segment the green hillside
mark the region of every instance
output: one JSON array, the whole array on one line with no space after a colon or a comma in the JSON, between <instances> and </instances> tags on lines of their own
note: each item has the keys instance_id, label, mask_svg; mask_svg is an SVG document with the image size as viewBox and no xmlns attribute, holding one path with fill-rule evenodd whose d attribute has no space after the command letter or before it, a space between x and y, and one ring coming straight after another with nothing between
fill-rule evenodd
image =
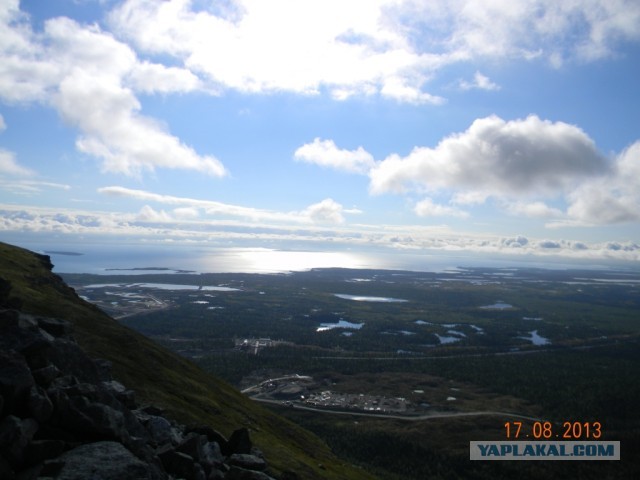
<instances>
[{"instance_id":1,"label":"green hillside","mask_svg":"<svg viewBox=\"0 0 640 480\"><path fill-rule=\"evenodd\" d=\"M373 479L371 475L336 458L321 440L291 422L268 411L248 399L228 384L204 372L189 361L159 346L140 334L120 324L92 305L82 300L58 277L52 273L48 257L0 242L0 277L11 283L10 300L21 307L24 312L66 319L75 325L74 335L81 346L93 357L106 359L112 362L114 377L127 386L135 390L139 403L150 403L166 409L167 415L180 422L206 424L227 435L239 427L248 427L253 441L263 452L275 471L293 470L303 479Z\"/></svg>"}]
</instances>

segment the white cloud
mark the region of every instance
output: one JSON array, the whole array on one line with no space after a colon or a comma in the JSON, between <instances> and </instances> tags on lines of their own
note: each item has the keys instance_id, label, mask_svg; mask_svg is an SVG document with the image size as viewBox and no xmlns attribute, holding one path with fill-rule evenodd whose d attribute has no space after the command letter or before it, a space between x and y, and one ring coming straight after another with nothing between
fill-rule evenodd
<instances>
[{"instance_id":1,"label":"white cloud","mask_svg":"<svg viewBox=\"0 0 640 480\"><path fill-rule=\"evenodd\" d=\"M291 92L316 95L325 88L336 99L376 94L410 103L441 103L443 99L424 89L437 70L455 63L468 62L476 63L488 59L526 59L544 58L556 67L568 59L592 61L613 55L622 41L637 41L640 37L640 6L635 0L563 2L552 0L490 0L479 2L471 0L432 0L428 2L409 0L370 0L366 2L278 0L271 1L245 0L207 8L188 0L157 2L145 0L127 0L110 14L110 24L118 34L134 43L140 51L173 56L194 72L202 73L213 85L245 92ZM498 87L480 72L468 87L494 89Z\"/></svg>"},{"instance_id":2,"label":"white cloud","mask_svg":"<svg viewBox=\"0 0 640 480\"><path fill-rule=\"evenodd\" d=\"M165 205L178 205L182 207L173 211L175 215L184 219L189 216L194 217L201 209L208 217L236 217L258 221L269 221L281 223L344 223L344 218L341 213L347 213L340 204L331 199L327 199L307 207L303 211L280 212L263 209L227 204L220 202L157 194L152 192L116 186L98 188L99 193L111 196L135 199L147 202L154 202ZM153 213L147 209L150 217Z\"/></svg>"},{"instance_id":3,"label":"white cloud","mask_svg":"<svg viewBox=\"0 0 640 480\"><path fill-rule=\"evenodd\" d=\"M472 192L477 199L487 195L516 197L533 194L550 194L563 192L585 178L601 174L608 169L607 160L597 150L592 140L578 127L561 122L549 122L532 115L523 120L505 121L496 116L475 120L467 131L444 138L435 148L417 147L407 156L391 155L377 165L370 173L372 193L401 192L409 189L446 190Z\"/></svg>"},{"instance_id":4,"label":"white cloud","mask_svg":"<svg viewBox=\"0 0 640 480\"><path fill-rule=\"evenodd\" d=\"M329 198L317 203L309 206L303 211L303 215L308 216L312 221L320 223L344 223L345 220L342 214L344 208L340 204Z\"/></svg>"},{"instance_id":5,"label":"white cloud","mask_svg":"<svg viewBox=\"0 0 640 480\"><path fill-rule=\"evenodd\" d=\"M497 84L491 81L488 77L478 71L474 74L474 78L472 82L470 82L463 80L460 81L459 85L462 90L467 90L478 89L482 90L495 91L500 90L501 87Z\"/></svg>"},{"instance_id":6,"label":"white cloud","mask_svg":"<svg viewBox=\"0 0 640 480\"><path fill-rule=\"evenodd\" d=\"M551 256L578 259L640 261L640 245L634 242L608 241L592 243L560 238L538 239L524 236L502 237L483 235L471 235L440 226L428 227L417 225L336 225L332 223L327 226L296 222L288 226L266 223L258 224L250 218L243 221L213 221L209 219L186 221L173 217L170 212L146 205L134 213L86 211L28 206L0 205L0 232L50 233L58 235L94 235L103 239L109 236L118 242L127 237L133 240L164 241L232 245L240 241L244 245L262 245L268 241L271 245L322 241L345 247L360 246L420 251L451 252L465 251L485 255L511 254L546 257ZM321 210L339 212L340 208L324 200Z\"/></svg>"},{"instance_id":7,"label":"white cloud","mask_svg":"<svg viewBox=\"0 0 640 480\"><path fill-rule=\"evenodd\" d=\"M332 140L322 140L316 137L313 142L304 145L300 147L295 151L294 156L296 160L354 173L367 173L375 164L374 157L360 146L355 150L347 150L338 148Z\"/></svg>"},{"instance_id":8,"label":"white cloud","mask_svg":"<svg viewBox=\"0 0 640 480\"><path fill-rule=\"evenodd\" d=\"M515 237L503 238L500 241L500 245L511 248L522 248L529 244L529 240L526 236L519 235Z\"/></svg>"},{"instance_id":9,"label":"white cloud","mask_svg":"<svg viewBox=\"0 0 640 480\"><path fill-rule=\"evenodd\" d=\"M574 226L591 226L628 223L640 221L640 141L637 141L616 157L614 167L607 175L585 182L568 195L569 206L567 210L566 218L549 224L550 227Z\"/></svg>"},{"instance_id":10,"label":"white cloud","mask_svg":"<svg viewBox=\"0 0 640 480\"><path fill-rule=\"evenodd\" d=\"M130 73L128 78L131 83L134 90L145 93L157 93L188 92L200 89L202 86L200 79L188 70L175 67L166 67L163 65L150 63L146 61L136 64Z\"/></svg>"},{"instance_id":11,"label":"white cloud","mask_svg":"<svg viewBox=\"0 0 640 480\"><path fill-rule=\"evenodd\" d=\"M136 221L152 223L159 223L173 221L172 217L163 210L156 211L148 205L144 205L136 217Z\"/></svg>"},{"instance_id":12,"label":"white cloud","mask_svg":"<svg viewBox=\"0 0 640 480\"><path fill-rule=\"evenodd\" d=\"M46 20L42 34L35 34L15 3L0 6L0 17L3 33L0 43L0 99L10 102L40 102L54 107L65 121L78 129L81 133L76 143L78 150L101 159L103 170L128 175L136 175L159 168L192 170L214 176L222 176L227 173L220 161L212 156L199 154L169 133L157 122L140 114L141 106L128 84L146 93L157 92L188 91L199 87L199 80L190 71L140 61L132 49L95 25L86 26L64 17Z\"/></svg>"},{"instance_id":13,"label":"white cloud","mask_svg":"<svg viewBox=\"0 0 640 480\"><path fill-rule=\"evenodd\" d=\"M192 207L179 207L181 208L176 208L172 211L174 216L178 219L190 220L197 219L200 215L199 209Z\"/></svg>"},{"instance_id":14,"label":"white cloud","mask_svg":"<svg viewBox=\"0 0 640 480\"><path fill-rule=\"evenodd\" d=\"M18 164L15 158L15 153L2 149L0 149L0 174L4 174L12 176L31 176L36 173L29 169Z\"/></svg>"},{"instance_id":15,"label":"white cloud","mask_svg":"<svg viewBox=\"0 0 640 480\"><path fill-rule=\"evenodd\" d=\"M536 201L534 202L507 202L504 206L507 211L510 215L531 218L540 218L559 217L563 215L562 211L556 208L550 207L542 201Z\"/></svg>"},{"instance_id":16,"label":"white cloud","mask_svg":"<svg viewBox=\"0 0 640 480\"><path fill-rule=\"evenodd\" d=\"M65 190L70 190L72 186L53 182L13 178L10 180L5 180L0 177L0 189L16 194L25 195L32 195L41 193L46 188Z\"/></svg>"},{"instance_id":17,"label":"white cloud","mask_svg":"<svg viewBox=\"0 0 640 480\"><path fill-rule=\"evenodd\" d=\"M4 118L1 113L0 116L0 132L3 132L1 131L6 130L7 126L4 120Z\"/></svg>"},{"instance_id":18,"label":"white cloud","mask_svg":"<svg viewBox=\"0 0 640 480\"><path fill-rule=\"evenodd\" d=\"M423 87L435 65L443 62L412 47L398 23L400 12L394 13L390 8L396 3L390 0L371 0L367 2L344 2L337 0L318 2L283 0L268 2L249 0L236 3L238 8L232 17L205 10L196 11L192 2L181 0L160 3L137 0L129 0L113 11L110 20L114 29L125 38L132 40L139 49L146 52L170 54L182 60L187 67L208 77L213 84L243 92L271 92L286 91L315 96L325 87L336 100L356 95L380 95L401 101L415 103L439 103L442 99L424 91ZM210 48L221 44L224 48Z\"/></svg>"},{"instance_id":19,"label":"white cloud","mask_svg":"<svg viewBox=\"0 0 640 480\"><path fill-rule=\"evenodd\" d=\"M425 198L425 199L417 203L414 208L414 212L419 216L423 217L440 216L446 216L464 218L469 216L468 212L463 211L453 207L436 204L429 198Z\"/></svg>"}]
</instances>

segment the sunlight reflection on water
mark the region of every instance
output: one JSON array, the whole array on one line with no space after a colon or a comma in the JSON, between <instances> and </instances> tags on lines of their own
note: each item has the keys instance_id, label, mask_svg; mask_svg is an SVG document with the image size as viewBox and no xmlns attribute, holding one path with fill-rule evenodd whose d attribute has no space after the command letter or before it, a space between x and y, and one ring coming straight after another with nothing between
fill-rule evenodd
<instances>
[{"instance_id":1,"label":"sunlight reflection on water","mask_svg":"<svg viewBox=\"0 0 640 480\"><path fill-rule=\"evenodd\" d=\"M276 249L257 247L209 247L201 245L137 244L88 244L56 244L56 252L49 252L57 273L131 274L150 273L175 273L179 270L187 270L196 273L283 273L321 268L382 269L455 273L459 267L486 266L496 267L533 266L544 268L559 268L564 265L528 261L524 262L513 257L497 259L458 254L363 248L357 251L339 250L340 246L331 251ZM52 247L42 244L24 246L41 253ZM76 252L80 255L63 254L59 251ZM150 267L155 270L149 271L139 270Z\"/></svg>"}]
</instances>

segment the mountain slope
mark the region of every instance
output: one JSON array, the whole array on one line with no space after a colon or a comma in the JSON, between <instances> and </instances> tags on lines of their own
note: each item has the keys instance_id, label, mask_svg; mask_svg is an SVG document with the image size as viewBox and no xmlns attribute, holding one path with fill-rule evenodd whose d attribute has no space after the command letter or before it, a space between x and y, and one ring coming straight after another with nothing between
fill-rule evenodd
<instances>
[{"instance_id":1,"label":"mountain slope","mask_svg":"<svg viewBox=\"0 0 640 480\"><path fill-rule=\"evenodd\" d=\"M123 326L92 305L82 300L57 276L51 273L52 266L48 257L0 242L0 277L11 284L10 301L24 312L66 319L74 324L74 334L78 342L90 356L110 360L113 364L113 376L134 391L140 403L150 403L166 409L168 415L180 422L206 424L227 435L240 426L249 428L254 443L263 451L276 471L293 470L303 479L373 479L369 474L336 458L321 440L294 424L266 410L245 397L228 384L204 372L189 361L155 344L145 337Z\"/></svg>"}]
</instances>

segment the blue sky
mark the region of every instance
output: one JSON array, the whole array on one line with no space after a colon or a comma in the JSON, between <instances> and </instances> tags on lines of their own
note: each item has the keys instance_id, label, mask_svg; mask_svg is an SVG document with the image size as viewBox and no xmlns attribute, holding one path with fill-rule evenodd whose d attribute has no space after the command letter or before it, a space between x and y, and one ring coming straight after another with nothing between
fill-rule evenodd
<instances>
[{"instance_id":1,"label":"blue sky","mask_svg":"<svg viewBox=\"0 0 640 480\"><path fill-rule=\"evenodd\" d=\"M60 0L55 2L0 0L0 237L17 243L140 242L332 250L373 248L419 252L467 252L480 255L523 254L533 256L640 262L640 29L640 4L634 0L560 2L548 0L502 0L232 1Z\"/></svg>"}]
</instances>

